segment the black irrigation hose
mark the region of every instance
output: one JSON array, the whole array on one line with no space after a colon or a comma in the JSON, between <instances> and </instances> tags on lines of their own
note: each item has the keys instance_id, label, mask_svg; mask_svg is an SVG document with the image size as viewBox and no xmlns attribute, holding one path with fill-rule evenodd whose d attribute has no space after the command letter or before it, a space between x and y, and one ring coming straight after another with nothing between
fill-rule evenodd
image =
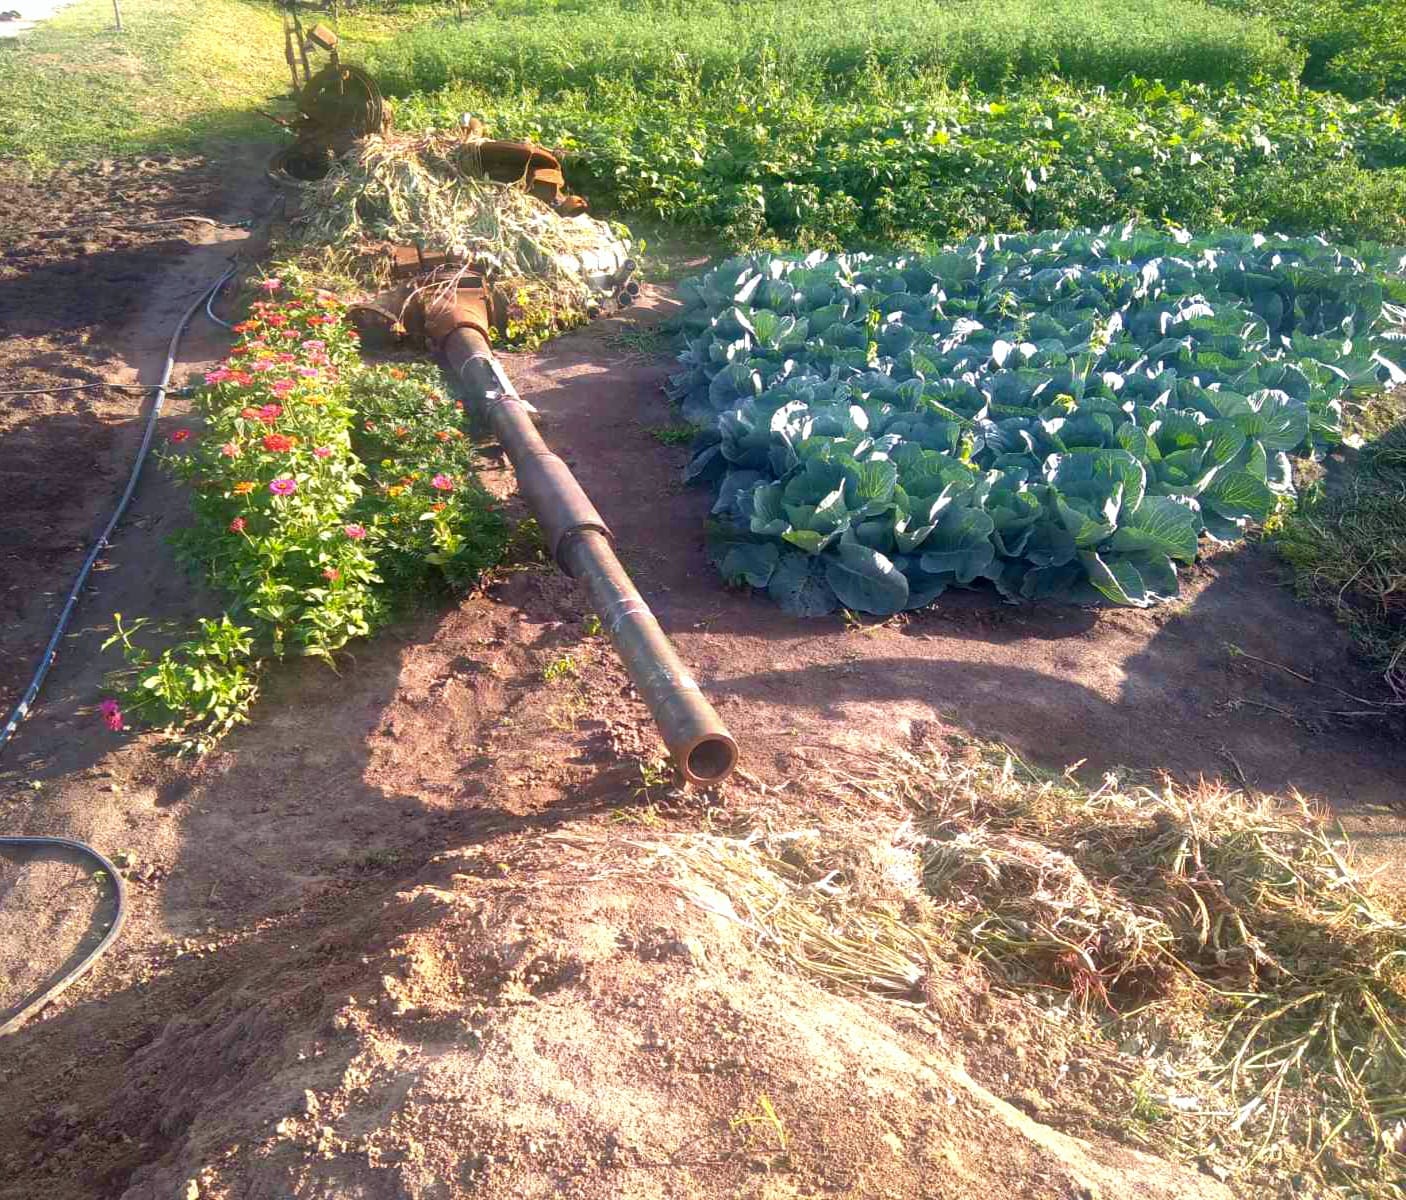
<instances>
[{"instance_id":1,"label":"black irrigation hose","mask_svg":"<svg viewBox=\"0 0 1406 1200\"><path fill-rule=\"evenodd\" d=\"M172 336L165 361L138 451L124 493L81 567L36 670L24 694L0 734L0 752L4 749L26 716L57 654L57 649L93 567L131 501L154 436L156 426L164 401L180 340L196 312L234 273L238 265L233 263L213 285L203 290L185 311ZM0 836L0 845L18 848L62 847L92 858L112 877L115 889L115 912L111 926L99 945L76 966L34 998L0 1028L0 1036L16 1031L25 1021L84 975L116 939L125 921L127 912L125 883L117 869L100 852L81 842L66 838L46 836Z\"/></svg>"},{"instance_id":2,"label":"black irrigation hose","mask_svg":"<svg viewBox=\"0 0 1406 1200\"><path fill-rule=\"evenodd\" d=\"M13 390L0 390L0 396L19 396L49 394L98 389L146 394L158 390L155 385L124 385L105 382L92 382L83 384ZM191 389L185 388L167 389L167 394L184 394Z\"/></svg>"},{"instance_id":3,"label":"black irrigation hose","mask_svg":"<svg viewBox=\"0 0 1406 1200\"><path fill-rule=\"evenodd\" d=\"M98 945L51 986L37 995L0 1026L0 1037L17 1031L36 1013L55 999L86 974L119 936L127 915L126 884L120 872L104 855L82 842L60 837L35 836L31 837L0 836L0 846L27 849L38 847L53 847L66 849L89 857L111 878L115 891L115 912L110 926Z\"/></svg>"}]
</instances>

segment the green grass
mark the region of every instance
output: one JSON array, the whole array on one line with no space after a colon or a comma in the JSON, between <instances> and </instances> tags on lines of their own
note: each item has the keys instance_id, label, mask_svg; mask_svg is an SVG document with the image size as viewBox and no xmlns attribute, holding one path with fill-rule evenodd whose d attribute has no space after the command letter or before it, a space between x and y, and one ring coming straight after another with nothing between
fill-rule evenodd
<instances>
[{"instance_id":1,"label":"green grass","mask_svg":"<svg viewBox=\"0 0 1406 1200\"><path fill-rule=\"evenodd\" d=\"M804 82L807 90L846 95L872 70L895 79L921 75L991 87L1050 72L1081 82L1115 84L1131 74L1218 84L1298 76L1303 58L1267 23L1191 2L1139 5L1113 0L976 0L942 4L911 0L862 0L846 5L840 21L832 9L804 0L511 0L505 0L461 25L421 26L376 54L375 69L388 90L401 94L467 82L489 91L531 88L548 97L614 80L643 84L688 73L709 84L742 76L757 82L768 76Z\"/></svg>"},{"instance_id":2,"label":"green grass","mask_svg":"<svg viewBox=\"0 0 1406 1200\"><path fill-rule=\"evenodd\" d=\"M1276 539L1279 550L1292 567L1299 594L1331 610L1350 632L1364 656L1381 673L1398 700L1406 702L1406 392L1398 392L1370 410L1364 425L1377 434L1362 447L1351 476L1340 486L1317 485L1284 521Z\"/></svg>"},{"instance_id":3,"label":"green grass","mask_svg":"<svg viewBox=\"0 0 1406 1200\"><path fill-rule=\"evenodd\" d=\"M109 155L187 152L206 148L213 142L273 137L274 127L254 110L269 107L288 92L289 78L283 55L282 21L275 4L242 0L123 0L124 31L115 30L111 0L81 0L17 40L0 42L0 97L4 98L4 119L0 121L0 161L12 160L37 168ZM341 22L342 37L351 57L432 10L422 7L396 13L374 12Z\"/></svg>"}]
</instances>

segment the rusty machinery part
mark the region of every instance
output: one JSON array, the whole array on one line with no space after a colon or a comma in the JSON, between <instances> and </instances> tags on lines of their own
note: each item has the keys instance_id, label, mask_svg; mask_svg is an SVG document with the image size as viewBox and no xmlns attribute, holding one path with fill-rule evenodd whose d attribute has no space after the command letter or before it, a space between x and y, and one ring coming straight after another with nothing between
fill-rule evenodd
<instances>
[{"instance_id":1,"label":"rusty machinery part","mask_svg":"<svg viewBox=\"0 0 1406 1200\"><path fill-rule=\"evenodd\" d=\"M560 161L553 153L534 143L505 141L482 138L482 123L473 118L465 128L469 136L455 157L460 171L467 176L484 177L496 182L519 185L564 216L573 216L587 210L587 203L583 198L568 194Z\"/></svg>"},{"instance_id":2,"label":"rusty machinery part","mask_svg":"<svg viewBox=\"0 0 1406 1200\"><path fill-rule=\"evenodd\" d=\"M489 302L481 287L464 287L432 304L423 316L427 334L465 387L476 415L489 425L513 465L520 491L540 525L555 563L582 586L635 686L651 712L671 756L684 779L695 785L714 786L727 779L739 758L737 744L664 633L614 552L611 532L566 464L548 447L531 420L531 408L522 400L489 348L485 330Z\"/></svg>"},{"instance_id":3,"label":"rusty machinery part","mask_svg":"<svg viewBox=\"0 0 1406 1200\"><path fill-rule=\"evenodd\" d=\"M505 333L509 308L488 277L467 273L466 265L439 251L426 251L418 247L385 243L372 248L384 261L384 271L400 285L379 295L350 304L347 313L367 349L387 349L405 341L426 340L436 352L442 351L443 331L436 337L427 330L426 310L455 287L462 293L479 294L485 315L478 324L488 342ZM606 314L613 303L619 310L631 305L640 292L640 284L632 278L639 265L623 251L600 251L583 264L583 279L597 295L587 307L587 315L593 319ZM614 269L584 270L589 267Z\"/></svg>"},{"instance_id":4,"label":"rusty machinery part","mask_svg":"<svg viewBox=\"0 0 1406 1200\"><path fill-rule=\"evenodd\" d=\"M298 111L295 120L281 122L295 134L295 141L275 154L269 164L270 173L281 182L315 180L325 176L333 161L361 137L387 132L391 123L391 109L373 78L359 67L334 61L315 73L298 94Z\"/></svg>"}]
</instances>

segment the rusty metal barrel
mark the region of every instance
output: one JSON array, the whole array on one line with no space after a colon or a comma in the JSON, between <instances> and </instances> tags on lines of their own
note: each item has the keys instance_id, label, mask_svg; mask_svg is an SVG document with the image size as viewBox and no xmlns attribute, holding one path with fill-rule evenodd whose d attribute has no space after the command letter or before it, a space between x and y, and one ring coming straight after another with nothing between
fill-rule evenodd
<instances>
[{"instance_id":1,"label":"rusty metal barrel","mask_svg":"<svg viewBox=\"0 0 1406 1200\"><path fill-rule=\"evenodd\" d=\"M736 743L669 641L614 552L611 531L565 463L545 443L531 419L531 412L490 350L487 296L481 286L470 285L426 306L425 329L432 344L460 379L477 411L503 447L516 473L519 489L541 527L555 563L582 586L631 679L649 709L677 768L689 783L706 786L721 783L735 768L739 752Z\"/></svg>"}]
</instances>

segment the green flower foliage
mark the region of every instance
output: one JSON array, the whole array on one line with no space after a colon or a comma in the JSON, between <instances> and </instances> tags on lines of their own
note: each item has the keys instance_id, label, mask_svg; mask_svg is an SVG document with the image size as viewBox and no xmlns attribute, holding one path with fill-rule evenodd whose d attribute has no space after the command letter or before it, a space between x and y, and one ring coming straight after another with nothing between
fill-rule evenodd
<instances>
[{"instance_id":1,"label":"green flower foliage","mask_svg":"<svg viewBox=\"0 0 1406 1200\"><path fill-rule=\"evenodd\" d=\"M386 623L396 611L446 588L470 584L502 555L508 529L473 474L473 452L460 427L462 411L442 390L434 367L364 366L338 298L271 278L262 284L270 298L255 302L227 361L208 374L195 402L205 428L174 430L164 461L191 489L194 521L175 538L179 555L229 606L219 620L203 620L191 637L155 656L131 639L143 622L118 627L114 638L127 661L122 698L129 712L180 731L185 748L202 752L249 715L264 658L298 654L333 662L338 651Z\"/></svg>"},{"instance_id":2,"label":"green flower foliage","mask_svg":"<svg viewBox=\"0 0 1406 1200\"><path fill-rule=\"evenodd\" d=\"M883 615L928 604L947 588L987 581L1009 600L1098 599L1142 607L1177 595L1176 564L1194 561L1201 536L1233 541L1295 491L1290 456L1340 439L1343 396L1406 381L1406 348L1387 328L1406 321L1406 251L1366 248L1351 255L1324 241L1226 233L1198 238L1125 226L1065 233L973 239L940 254L893 258L863 255L735 258L684 285L686 347L670 390L686 419L703 427L687 476L718 484L710 535L714 559L727 580L765 590L789 612L817 616L840 607Z\"/></svg>"}]
</instances>

